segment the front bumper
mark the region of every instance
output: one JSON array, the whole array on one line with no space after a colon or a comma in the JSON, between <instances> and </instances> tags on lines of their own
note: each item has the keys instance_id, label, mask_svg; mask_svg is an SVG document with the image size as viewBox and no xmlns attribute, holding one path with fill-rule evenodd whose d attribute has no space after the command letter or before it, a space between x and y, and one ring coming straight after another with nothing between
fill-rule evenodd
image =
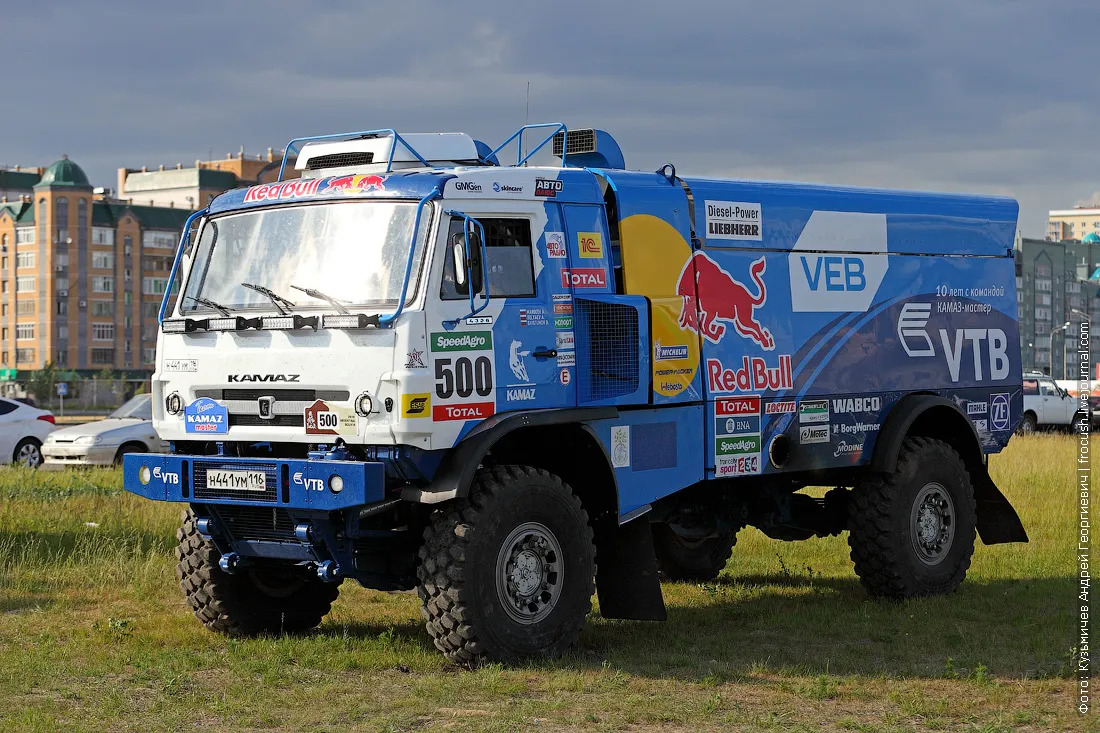
<instances>
[{"instance_id":1,"label":"front bumper","mask_svg":"<svg viewBox=\"0 0 1100 733\"><path fill-rule=\"evenodd\" d=\"M383 463L375 462L287 459L268 459L209 456L150 454L128 454L123 459L124 489L151 500L203 504L229 505L322 511L330 511L373 504L385 498L385 471ZM211 488L207 486L207 471L219 469L262 470L265 474L265 489L233 489ZM332 476L339 476L344 487L338 493L332 490Z\"/></svg>"},{"instance_id":2,"label":"front bumper","mask_svg":"<svg viewBox=\"0 0 1100 733\"><path fill-rule=\"evenodd\" d=\"M43 443L41 451L46 463L53 463L71 465L112 465L119 446L78 445L74 443L62 444Z\"/></svg>"}]
</instances>

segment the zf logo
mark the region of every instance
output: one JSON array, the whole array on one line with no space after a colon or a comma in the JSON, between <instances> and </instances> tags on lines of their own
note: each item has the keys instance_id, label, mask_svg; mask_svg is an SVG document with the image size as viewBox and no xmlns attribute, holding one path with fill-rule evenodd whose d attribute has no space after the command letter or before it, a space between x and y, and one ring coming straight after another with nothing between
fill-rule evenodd
<instances>
[{"instance_id":1,"label":"zf logo","mask_svg":"<svg viewBox=\"0 0 1100 733\"><path fill-rule=\"evenodd\" d=\"M1008 430L1010 422L1009 395L1005 393L990 394L989 413L989 418L990 423L995 430Z\"/></svg>"},{"instance_id":2,"label":"zf logo","mask_svg":"<svg viewBox=\"0 0 1100 733\"><path fill-rule=\"evenodd\" d=\"M1009 376L1008 337L1002 329L992 328L966 328L957 330L938 329L938 333L952 382L960 382L963 352L966 341L971 344L973 355L973 377L975 381L985 380L983 365L988 366L989 380L1002 381ZM911 357L927 357L936 355L935 346L926 326L931 314L931 303L906 303L897 318L897 335L906 354ZM983 342L986 358L982 360Z\"/></svg>"}]
</instances>

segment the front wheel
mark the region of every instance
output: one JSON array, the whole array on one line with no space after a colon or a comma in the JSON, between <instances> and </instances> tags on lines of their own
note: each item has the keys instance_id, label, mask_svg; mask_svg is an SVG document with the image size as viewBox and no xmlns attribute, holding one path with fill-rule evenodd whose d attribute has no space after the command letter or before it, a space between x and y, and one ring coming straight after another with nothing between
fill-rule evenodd
<instances>
[{"instance_id":1,"label":"front wheel","mask_svg":"<svg viewBox=\"0 0 1100 733\"><path fill-rule=\"evenodd\" d=\"M565 652L578 638L594 593L595 551L587 515L576 495L557 476L532 467L511 465L485 468L478 472L468 498L434 513L425 531L417 573L426 627L436 646L450 661L471 665L483 660L512 661L532 657L555 657Z\"/></svg>"},{"instance_id":2,"label":"front wheel","mask_svg":"<svg viewBox=\"0 0 1100 733\"><path fill-rule=\"evenodd\" d=\"M36 468L43 464L43 457L41 451L40 444L36 439L30 438L26 438L18 443L13 453L13 461L16 465Z\"/></svg>"},{"instance_id":3,"label":"front wheel","mask_svg":"<svg viewBox=\"0 0 1100 733\"><path fill-rule=\"evenodd\" d=\"M976 528L976 507L970 478L962 459L950 445L941 441L922 437L910 437L903 443L894 474L868 476L855 487L849 506L849 543L856 572L865 588L874 596L898 598L947 594L954 591L965 577L973 552Z\"/></svg>"},{"instance_id":4,"label":"front wheel","mask_svg":"<svg viewBox=\"0 0 1100 733\"><path fill-rule=\"evenodd\" d=\"M285 564L258 565L228 575L219 566L220 552L197 532L194 513L187 511L177 535L179 543L176 553L178 561L176 574L189 606L206 628L232 636L253 636L265 633L276 634L302 632L317 626L328 612L339 593L339 583L325 583L301 566Z\"/></svg>"},{"instance_id":5,"label":"front wheel","mask_svg":"<svg viewBox=\"0 0 1100 733\"><path fill-rule=\"evenodd\" d=\"M1017 429L1017 434L1026 435L1034 434L1037 429L1037 421L1036 416L1032 413L1026 413Z\"/></svg>"}]
</instances>

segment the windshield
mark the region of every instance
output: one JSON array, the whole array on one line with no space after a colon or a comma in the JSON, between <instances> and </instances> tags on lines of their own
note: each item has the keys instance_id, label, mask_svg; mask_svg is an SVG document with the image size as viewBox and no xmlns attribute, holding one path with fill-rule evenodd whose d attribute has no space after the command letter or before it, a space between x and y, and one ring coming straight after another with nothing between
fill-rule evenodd
<instances>
[{"instance_id":1,"label":"windshield","mask_svg":"<svg viewBox=\"0 0 1100 733\"><path fill-rule=\"evenodd\" d=\"M135 396L118 408L107 417L112 418L129 418L145 420L152 420L151 401L151 396L147 394Z\"/></svg>"},{"instance_id":2,"label":"windshield","mask_svg":"<svg viewBox=\"0 0 1100 733\"><path fill-rule=\"evenodd\" d=\"M345 202L272 208L220 217L207 221L195 251L194 263L181 304L182 313L213 309L213 304L233 310L254 308L268 310L273 307L271 298L241 283L258 285L294 302L296 308L333 308L326 300L310 296L290 286L312 289L348 306L396 304L400 297L416 213L416 203L384 202ZM424 251L424 225L416 246L408 296L414 295Z\"/></svg>"}]
</instances>

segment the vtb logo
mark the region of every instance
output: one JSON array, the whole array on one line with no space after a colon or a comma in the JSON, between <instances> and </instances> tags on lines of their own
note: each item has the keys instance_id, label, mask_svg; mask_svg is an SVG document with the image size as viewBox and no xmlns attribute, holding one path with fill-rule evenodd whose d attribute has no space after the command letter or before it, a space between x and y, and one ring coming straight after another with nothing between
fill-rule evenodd
<instances>
[{"instance_id":1,"label":"vtb logo","mask_svg":"<svg viewBox=\"0 0 1100 733\"><path fill-rule=\"evenodd\" d=\"M766 258L762 256L750 265L749 274L756 286L756 295L751 294L747 286L736 280L703 252L694 252L682 270L676 291L683 301L679 322L681 329L695 331L714 343L719 343L726 331L726 322L731 323L738 334L755 342L764 350L773 350L775 346L773 335L754 318L754 310L767 302L767 290L762 275L766 268Z\"/></svg>"}]
</instances>

